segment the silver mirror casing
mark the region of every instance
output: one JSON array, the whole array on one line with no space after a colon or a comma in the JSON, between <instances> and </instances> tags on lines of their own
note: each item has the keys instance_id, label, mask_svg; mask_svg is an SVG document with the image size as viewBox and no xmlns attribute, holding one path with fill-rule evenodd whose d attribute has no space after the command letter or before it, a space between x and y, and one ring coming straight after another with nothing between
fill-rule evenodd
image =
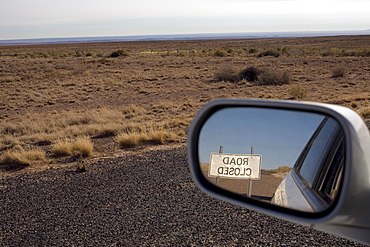
<instances>
[{"instance_id":1,"label":"silver mirror casing","mask_svg":"<svg viewBox=\"0 0 370 247\"><path fill-rule=\"evenodd\" d=\"M261 212L320 230L367 243L370 243L370 139L369 131L361 118L353 111L347 108L335 105L331 105L318 103L283 101L258 100L248 99L221 99L210 102L201 109L195 117L189 130L188 137L188 153L190 170L195 181L200 188L207 193L224 200ZM306 213L280 207L257 201L241 196L219 188L212 184L203 177L199 164L198 149L198 143L200 130L207 119L215 112L220 109L229 107L251 107L300 111L317 113L326 115L331 117L338 121L344 131L346 154L341 190L334 203L327 210L317 213Z\"/></svg>"}]
</instances>

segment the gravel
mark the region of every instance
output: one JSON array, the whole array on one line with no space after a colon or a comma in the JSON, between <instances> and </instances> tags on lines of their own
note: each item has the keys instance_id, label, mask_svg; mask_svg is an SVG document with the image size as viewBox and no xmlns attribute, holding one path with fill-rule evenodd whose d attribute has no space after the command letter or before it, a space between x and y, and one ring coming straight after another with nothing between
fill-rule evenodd
<instances>
[{"instance_id":1,"label":"gravel","mask_svg":"<svg viewBox=\"0 0 370 247\"><path fill-rule=\"evenodd\" d=\"M35 174L24 175L0 180L0 246L359 246L358 243L284 221L245 209L211 197L200 191L191 179L187 163L186 151L184 147L167 150L150 151L146 153L97 161L89 166L89 172L78 173L68 168L49 170Z\"/></svg>"}]
</instances>

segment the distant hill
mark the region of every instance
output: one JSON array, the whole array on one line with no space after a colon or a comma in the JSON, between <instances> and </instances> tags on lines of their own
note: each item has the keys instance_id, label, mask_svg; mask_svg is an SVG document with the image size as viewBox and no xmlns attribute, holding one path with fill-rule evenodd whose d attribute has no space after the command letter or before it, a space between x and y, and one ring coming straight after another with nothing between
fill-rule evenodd
<instances>
[{"instance_id":1,"label":"distant hill","mask_svg":"<svg viewBox=\"0 0 370 247\"><path fill-rule=\"evenodd\" d=\"M107 42L137 41L174 40L187 40L210 39L246 39L269 38L278 38L301 37L333 36L350 35L370 35L370 29L366 30L352 31L313 31L291 32L257 32L235 33L216 33L194 34L179 34L157 35L148 35L126 36L89 37L81 37L59 38L46 38L24 39L0 40L0 46L15 45L25 45L48 44L84 43Z\"/></svg>"}]
</instances>

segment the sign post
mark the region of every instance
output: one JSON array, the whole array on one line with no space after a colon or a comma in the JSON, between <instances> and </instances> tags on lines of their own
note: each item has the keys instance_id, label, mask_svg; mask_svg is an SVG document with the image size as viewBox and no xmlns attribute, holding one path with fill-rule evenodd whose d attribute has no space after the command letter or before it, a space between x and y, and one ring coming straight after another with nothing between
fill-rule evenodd
<instances>
[{"instance_id":1,"label":"sign post","mask_svg":"<svg viewBox=\"0 0 370 247\"><path fill-rule=\"evenodd\" d=\"M220 146L219 150L219 154L222 154L223 152L223 146ZM218 183L219 175L218 177L217 175L216 179L215 183L216 181L216 185L218 185Z\"/></svg>"},{"instance_id":2,"label":"sign post","mask_svg":"<svg viewBox=\"0 0 370 247\"><path fill-rule=\"evenodd\" d=\"M247 196L250 197L251 197L252 191L252 179L249 179L248 182L248 191ZM251 155L255 154L254 153L254 147L251 147Z\"/></svg>"}]
</instances>

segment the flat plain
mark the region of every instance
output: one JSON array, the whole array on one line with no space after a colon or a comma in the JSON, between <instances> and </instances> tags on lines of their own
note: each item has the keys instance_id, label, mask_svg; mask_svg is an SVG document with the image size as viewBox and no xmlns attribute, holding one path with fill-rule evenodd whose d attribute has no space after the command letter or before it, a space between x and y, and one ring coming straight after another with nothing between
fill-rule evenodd
<instances>
[{"instance_id":1,"label":"flat plain","mask_svg":"<svg viewBox=\"0 0 370 247\"><path fill-rule=\"evenodd\" d=\"M224 40L151 41L21 46L0 46L0 166L1 176L5 177L21 173L90 163L103 158L117 157L150 149L162 149L185 145L186 133L192 118L202 105L215 98L249 98L311 101L342 105L351 108L360 114L369 126L370 118L370 36L339 36L330 37ZM263 83L242 78L238 80L220 79L219 74L234 75L250 67L263 71L270 70L277 76L284 74L289 76L284 83ZM79 136L90 138L94 150L83 157L72 150L71 154L58 155L55 146L63 140L73 140ZM43 151L39 157L29 158L24 163L5 158L5 153L18 151ZM140 143L134 147L125 145L118 136L134 132L153 136L140 139ZM155 134L164 136L154 138Z\"/></svg>"}]
</instances>

